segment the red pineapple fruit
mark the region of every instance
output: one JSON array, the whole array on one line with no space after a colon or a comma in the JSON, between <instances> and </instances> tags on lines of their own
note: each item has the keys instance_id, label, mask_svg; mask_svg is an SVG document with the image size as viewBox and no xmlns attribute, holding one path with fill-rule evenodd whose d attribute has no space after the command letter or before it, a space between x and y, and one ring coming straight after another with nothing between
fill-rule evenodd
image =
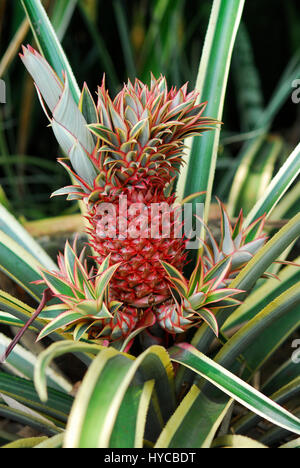
<instances>
[{"instance_id":1,"label":"red pineapple fruit","mask_svg":"<svg viewBox=\"0 0 300 468\"><path fill-rule=\"evenodd\" d=\"M178 90L174 88L167 90L166 80L162 77L156 81L152 76L150 88L137 80L133 84L129 81L112 102L103 84L99 89L97 109L100 123L88 126L98 140L99 147L97 163L100 173L94 183L93 191L88 199L88 217L92 227L90 230L91 244L97 253L96 259L100 264L110 252L112 261L122 263L111 282L112 292L118 300L135 307L146 308L163 302L170 297L170 291L165 272L160 262L162 260L169 263L182 272L185 262L185 242L180 233L180 224L174 204L174 196L170 194L172 183L180 167L183 154L183 138L207 130L215 121L202 116L205 104L196 105L197 93L187 93L187 84ZM103 221L103 213L108 206L110 212L106 220L106 230Z\"/></svg>"},{"instance_id":2,"label":"red pineapple fruit","mask_svg":"<svg viewBox=\"0 0 300 468\"><path fill-rule=\"evenodd\" d=\"M112 101L105 87L104 79L98 90L98 101L96 106L86 85L84 85L78 107L72 96L67 76L61 81L45 60L29 46L23 49L22 59L35 81L41 98L45 101L52 114L49 119L58 142L68 156L68 160L60 159L61 164L71 173L75 184L56 191L55 195L67 194L69 199L83 199L87 208L86 214L90 224L88 231L97 262L101 264L109 254L112 265L120 264L110 283L110 293L113 299L123 303L123 310L135 308L139 316L147 309L153 309L171 298L170 280L161 262L166 262L181 272L185 264L185 240L180 232L180 225L172 193L172 186L181 167L184 147L184 138L213 129L218 122L202 115L207 103L197 104L197 91L187 92L187 83L179 89L172 87L169 91L164 76L156 80L152 75L150 87L136 79L134 83L128 82Z\"/></svg>"}]
</instances>

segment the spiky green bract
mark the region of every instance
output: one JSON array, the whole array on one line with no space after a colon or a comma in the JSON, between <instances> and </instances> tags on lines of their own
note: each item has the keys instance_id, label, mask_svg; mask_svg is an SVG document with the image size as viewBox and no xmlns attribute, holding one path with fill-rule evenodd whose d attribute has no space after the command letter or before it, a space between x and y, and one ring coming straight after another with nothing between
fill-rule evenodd
<instances>
[{"instance_id":1,"label":"spiky green bract","mask_svg":"<svg viewBox=\"0 0 300 468\"><path fill-rule=\"evenodd\" d=\"M180 272L170 265L162 261L162 263L168 275L172 292L173 299L158 307L158 312L157 319L160 326L170 333L180 333L204 321L209 325L216 335L218 335L218 324L214 314L215 309L235 306L240 302L232 297L241 293L240 290L220 287L227 276L231 266L231 259L228 257L220 261L212 269L206 269L201 257L200 256L198 262L192 274L189 282L187 282Z\"/></svg>"},{"instance_id":2,"label":"spiky green bract","mask_svg":"<svg viewBox=\"0 0 300 468\"><path fill-rule=\"evenodd\" d=\"M55 297L59 300L58 304L47 307L41 316L51 321L39 334L40 339L57 330L62 330L73 334L76 341L86 334L90 335L94 338L108 339L113 340L129 334L134 328L139 320L138 311L133 308L123 307L122 303L110 299L109 290L109 284L120 264L109 266L110 260L109 255L95 272L93 267L89 272L83 249L79 257L76 253L76 244L72 248L67 241L63 256L60 252L58 259L59 271L51 272L42 270L43 281L50 289Z\"/></svg>"},{"instance_id":3,"label":"spiky green bract","mask_svg":"<svg viewBox=\"0 0 300 468\"><path fill-rule=\"evenodd\" d=\"M266 242L268 236L263 232L265 221L265 215L259 218L246 229L243 229L243 211L241 210L238 218L232 228L232 226L225 207L222 203L218 201L220 209L221 228L220 241L217 242L208 226L199 219L203 224L207 234L207 242L202 242L203 248L203 260L206 270L216 265L222 260L226 258L231 258L231 266L223 282L223 286L228 284L252 258Z\"/></svg>"},{"instance_id":4,"label":"spiky green bract","mask_svg":"<svg viewBox=\"0 0 300 468\"><path fill-rule=\"evenodd\" d=\"M232 297L243 291L227 288L230 282L251 259L266 242L266 236L263 232L265 218L261 217L246 229L243 229L243 214L242 210L233 228L223 203L219 202L221 223L220 242L216 241L207 225L200 219L208 235L208 241L203 243L203 250L188 283L180 272L173 266L164 262L162 264L169 277L172 287L173 299L158 307L158 323L170 333L181 332L203 320L210 326L214 333L218 335L218 324L213 312L215 309L235 306L240 302Z\"/></svg>"}]
</instances>

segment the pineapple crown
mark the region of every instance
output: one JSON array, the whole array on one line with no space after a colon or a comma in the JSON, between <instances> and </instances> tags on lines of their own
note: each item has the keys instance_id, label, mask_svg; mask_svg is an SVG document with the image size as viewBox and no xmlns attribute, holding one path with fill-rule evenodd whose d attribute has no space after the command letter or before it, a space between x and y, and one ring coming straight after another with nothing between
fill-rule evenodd
<instances>
[{"instance_id":1,"label":"pineapple crown","mask_svg":"<svg viewBox=\"0 0 300 468\"><path fill-rule=\"evenodd\" d=\"M195 91L187 94L187 84L178 90L172 87L169 92L167 88L166 79L161 76L157 81L152 74L150 88L137 79L133 84L129 81L112 102L105 88L104 79L98 94L98 112L100 123L89 125L90 130L100 141L98 167L104 171L101 180L106 183L104 177L108 177L114 186L126 185L129 181L139 183L145 175L156 184L170 182L180 167L181 162L184 138L210 129L209 125L213 123L213 120L202 116L206 103L196 105L197 95Z\"/></svg>"},{"instance_id":2,"label":"pineapple crown","mask_svg":"<svg viewBox=\"0 0 300 468\"><path fill-rule=\"evenodd\" d=\"M174 86L168 91L166 80L163 76L156 80L152 74L150 87L137 79L132 84L129 80L112 101L106 88L104 77L102 84L98 89L98 101L96 105L86 84L84 84L78 107L73 99L67 75L62 82L47 62L36 50L29 46L23 49L22 60L34 80L41 103L48 117L57 140L68 159L60 159L61 163L78 183L56 191L54 195L67 195L69 199L74 199L90 197L91 203L112 190L117 194L122 192L124 186L143 186L147 177L147 185L152 184L157 188L164 188L173 181L182 163L183 139L213 129L218 122L214 119L202 116L207 103L197 104L198 93L194 91L188 93L186 84L177 90ZM45 103L52 114L52 118L48 114ZM69 159L71 167L67 164Z\"/></svg>"}]
</instances>

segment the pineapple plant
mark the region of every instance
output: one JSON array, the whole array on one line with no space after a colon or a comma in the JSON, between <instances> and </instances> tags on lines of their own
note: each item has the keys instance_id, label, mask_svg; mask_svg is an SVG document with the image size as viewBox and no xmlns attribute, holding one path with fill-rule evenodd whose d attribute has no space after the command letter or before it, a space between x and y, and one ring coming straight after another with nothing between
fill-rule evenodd
<instances>
[{"instance_id":1,"label":"pineapple plant","mask_svg":"<svg viewBox=\"0 0 300 468\"><path fill-rule=\"evenodd\" d=\"M58 142L65 154L59 161L72 177L73 184L57 190L53 195L66 195L69 200L82 200L85 206L85 215L89 224L87 230L95 261L99 268L89 280L82 253L78 258L75 247L66 246L65 255L59 257L60 272L42 272L44 282L64 307L56 307L56 315L51 312L48 318L55 321L41 335L60 327L80 338L86 331L91 339L127 340L139 331L157 324L170 334L182 333L204 319L217 335L218 327L213 311L217 307L230 307L238 302L232 296L241 292L227 288L229 280L253 255L266 239L261 233L263 225L251 227L245 234L242 230L242 213L232 230L225 208L221 205L222 237L219 248L206 227L211 246L205 244L203 258L200 257L189 282L182 276L186 262L186 239L182 232L182 220L179 214L180 210L175 204L174 183L183 163L184 139L214 129L219 122L203 115L207 103L197 103L197 91L187 92L187 83L179 89L167 87L166 79L162 76L157 79L152 75L150 87L136 79L134 83L128 81L113 100L109 96L104 79L98 90L98 98L95 102L86 84L84 84L78 106L74 101L66 74L62 82L44 58L31 47L23 48L22 60L34 80L40 100ZM102 293L97 285L104 284L92 278L104 275L106 270L111 272ZM74 271L70 271L70 251ZM71 300L65 292L70 290Z\"/></svg>"},{"instance_id":2,"label":"pineapple plant","mask_svg":"<svg viewBox=\"0 0 300 468\"><path fill-rule=\"evenodd\" d=\"M122 126L113 124L112 133L108 135L102 114L114 120L104 82L102 86L105 98L102 112L85 85L80 101L77 86L64 56L46 15L42 15L40 0L23 0L42 52L52 61L58 74L65 68L69 74L69 80L59 79L45 61L32 49L24 50L24 58L35 79L42 104L66 158L59 161L71 173L73 184L56 192L83 201L87 218L89 241L95 253L91 262L87 254L66 242L64 252L59 254L57 266L44 255L33 241L29 242L23 229L2 209L1 264L37 300L42 299L37 311L1 290L1 322L21 326L30 318L23 330L39 315L33 326L41 339L51 333L54 342L38 356L33 374L34 358L19 347L7 361L7 368L1 366L1 412L4 417L20 422L38 429L39 436L13 441L4 447L107 447L160 448L242 446L265 447L266 439L277 437L288 447L298 446L297 440L286 443L291 437L290 431L299 435L299 418L278 405L278 396L296 415L297 373L287 361L290 374L286 380L286 364L261 385L264 394L249 385L255 375L295 330L299 323L299 279L290 264L278 274L282 282L267 281L252 292L258 279L299 235L299 215L292 220L252 259L265 241L263 216L247 228L249 220L271 211L290 175L283 167L272 190L273 200L265 198L244 222L242 214L232 223L220 202L221 229L215 232L210 224L202 229L203 236L195 268L191 275L184 269L186 244L174 204L171 171L181 169L165 161L171 180L161 183L161 174L149 189L153 202L146 200L148 175L153 168L158 175L161 165L150 166L150 150L144 162L134 160L134 148L116 146L115 136L122 140ZM216 2L213 6L207 37L204 47L201 74L206 83L205 94L213 104L208 114L221 117L230 59L243 2ZM137 249L142 243L155 244L157 257L154 274L160 274L163 285L151 283L153 294L137 287L131 262L140 254ZM66 353L77 353L74 368L68 360L68 370L79 370L78 383L75 387L48 369L51 360ZM244 426L255 428L260 417L265 419L258 443L242 435ZM218 145L211 145L199 157L212 163ZM203 190L209 186L204 183L192 184L194 178L187 175L186 193L191 193L188 183ZM149 215L149 205L164 207L165 220L156 213ZM140 342L132 348L131 356L125 353L138 332ZM221 326L219 344L203 320L217 333ZM88 368L85 376L78 366L78 357ZM2 435L5 443L11 441L7 425ZM143 270L142 285L145 289L150 275ZM165 247L170 240L175 239L167 259ZM10 340L4 334L0 344L4 350ZM165 337L164 346L147 347ZM236 306L249 293L245 307ZM42 277L41 286L31 285L32 281ZM114 100L113 107L123 119L120 108ZM16 336L5 354L5 358L20 335ZM297 166L294 152L292 170L294 176ZM132 180L140 171L142 175L135 185ZM171 256L172 249L180 251L177 258ZM206 173L199 160L197 169ZM223 419L222 434L217 431ZM148 230L151 217L153 234ZM246 408L235 411L240 403ZM53 60L53 51L61 60ZM278 425L278 429L269 426L269 422ZM213 131L205 137L215 138ZM224 436L227 431L238 435ZM134 172L129 174L129 162ZM70 342L71 337L82 342ZM233 409L232 398L237 400Z\"/></svg>"}]
</instances>

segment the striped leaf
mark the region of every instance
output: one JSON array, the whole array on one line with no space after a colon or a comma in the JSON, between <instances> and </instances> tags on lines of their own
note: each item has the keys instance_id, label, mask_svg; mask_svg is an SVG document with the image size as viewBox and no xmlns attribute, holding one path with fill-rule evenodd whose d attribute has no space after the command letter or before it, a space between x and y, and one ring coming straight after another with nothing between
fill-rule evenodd
<instances>
[{"instance_id":1,"label":"striped leaf","mask_svg":"<svg viewBox=\"0 0 300 468\"><path fill-rule=\"evenodd\" d=\"M174 347L169 351L172 361L180 363L192 369L221 390L244 406L265 419L296 434L300 434L300 420L292 414L262 394L238 377L231 373L221 366L198 351L190 345L186 344L181 344Z\"/></svg>"},{"instance_id":2,"label":"striped leaf","mask_svg":"<svg viewBox=\"0 0 300 468\"><path fill-rule=\"evenodd\" d=\"M231 2L224 0L214 0L209 24L200 63L196 88L199 92L199 99L208 101L206 113L220 121L222 117L229 70L234 45L244 6L244 0L235 0ZM187 158L186 170L182 170L177 187L178 198L180 199L196 192L206 191L206 197L200 197L192 203L201 202L205 199L205 221L207 221L216 164L220 133L220 128L216 131L199 137L193 138Z\"/></svg>"},{"instance_id":3,"label":"striped leaf","mask_svg":"<svg viewBox=\"0 0 300 468\"><path fill-rule=\"evenodd\" d=\"M116 426L117 416L123 400L131 382L134 387L134 377L140 368L144 381L155 379L155 388L163 420L167 419L174 409L174 397L171 386L172 378L170 362L167 353L162 347L152 346L134 360L128 358L111 348L103 351L95 358L86 375L75 400L67 427L65 442L65 448L86 447L109 447L113 431Z\"/></svg>"},{"instance_id":4,"label":"striped leaf","mask_svg":"<svg viewBox=\"0 0 300 468\"><path fill-rule=\"evenodd\" d=\"M70 65L59 41L52 25L51 24L43 6L40 0L20 0L23 6L28 18L37 43L41 53L45 56L46 60L50 63L61 80L63 80L63 71L67 74L70 84L70 88L75 102L78 103L80 96L80 91Z\"/></svg>"}]
</instances>

